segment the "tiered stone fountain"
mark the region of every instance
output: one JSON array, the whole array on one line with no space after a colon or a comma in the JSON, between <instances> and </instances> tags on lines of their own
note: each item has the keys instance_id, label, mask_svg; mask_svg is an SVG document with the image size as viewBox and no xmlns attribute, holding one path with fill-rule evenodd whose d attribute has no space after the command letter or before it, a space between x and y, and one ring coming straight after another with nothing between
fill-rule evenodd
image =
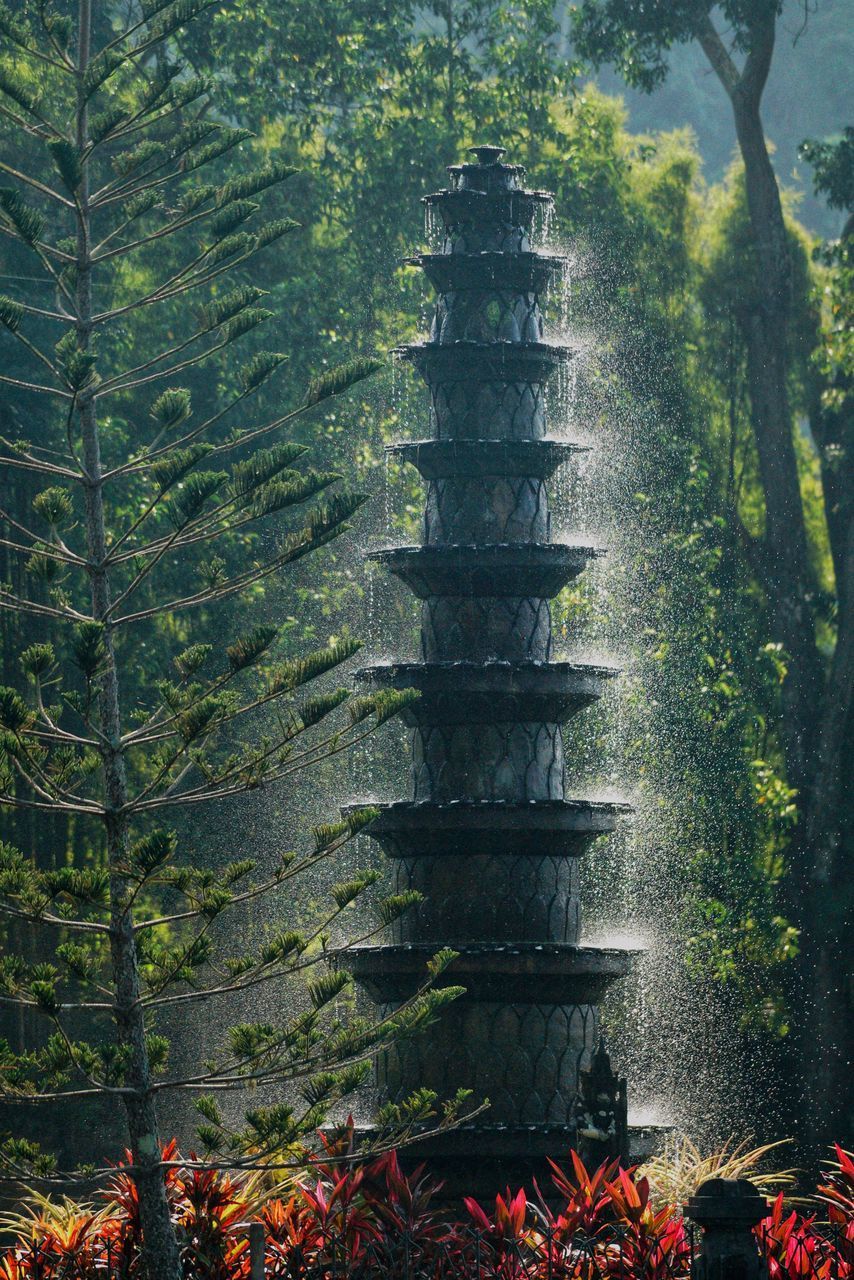
<instances>
[{"instance_id":1,"label":"tiered stone fountain","mask_svg":"<svg viewBox=\"0 0 854 1280\"><path fill-rule=\"evenodd\" d=\"M460 953L446 977L467 989L430 1031L382 1058L378 1083L394 1099L425 1085L445 1097L466 1086L491 1106L471 1124L423 1145L452 1184L488 1190L541 1169L546 1155L561 1155L596 1124L592 1112L620 1109L619 1085L598 1048L597 1003L610 984L630 970L631 952L581 945L577 861L597 837L612 831L624 806L570 797L566 792L561 726L599 697L613 669L553 659L549 601L599 553L594 547L552 539L546 480L581 447L547 435L545 382L571 351L544 340L541 298L564 269L564 260L530 250L532 225L551 197L521 188L522 168L501 163L502 148L477 147L472 162L450 167L452 187L424 198L445 226L442 251L412 258L439 293L430 340L398 349L425 380L431 397L431 438L390 447L418 469L427 486L423 545L387 548L374 556L422 600L421 661L369 667L358 674L370 684L420 690L407 715L413 730L413 800L385 805L369 832L392 858L397 890L416 888L425 895L423 904L402 918L389 945L360 948L353 961L355 975L385 1009L403 1000L424 977L427 958L446 945ZM601 1149L603 1156L624 1144L619 1115Z\"/></svg>"}]
</instances>

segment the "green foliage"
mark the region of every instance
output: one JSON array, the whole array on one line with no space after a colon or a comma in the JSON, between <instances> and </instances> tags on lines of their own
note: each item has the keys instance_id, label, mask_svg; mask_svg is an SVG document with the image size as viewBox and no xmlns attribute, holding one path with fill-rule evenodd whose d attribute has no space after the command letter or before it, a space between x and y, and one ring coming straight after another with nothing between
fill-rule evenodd
<instances>
[{"instance_id":1,"label":"green foliage","mask_svg":"<svg viewBox=\"0 0 854 1280\"><path fill-rule=\"evenodd\" d=\"M37 515L52 528L60 527L69 521L73 514L73 499L67 490L56 487L51 487L38 494L33 500L33 508Z\"/></svg>"},{"instance_id":2,"label":"green foliage","mask_svg":"<svg viewBox=\"0 0 854 1280\"><path fill-rule=\"evenodd\" d=\"M163 430L172 430L187 420L191 414L191 401L190 392L183 388L168 388L159 395L151 406L151 416Z\"/></svg>"},{"instance_id":3,"label":"green foliage","mask_svg":"<svg viewBox=\"0 0 854 1280\"><path fill-rule=\"evenodd\" d=\"M323 639L292 619L300 602L282 605L283 570L339 537L364 501L326 457L327 402L375 373L379 362L359 355L314 379L306 376L301 331L292 338L301 366L293 387L267 384L291 353L258 349L256 331L282 310L280 241L301 226L283 207L282 184L297 170L290 157L207 102L217 77L191 74L192 23L211 0L155 1L130 20L112 4L92 15L92 55L80 44L78 75L78 22L42 6L0 12L0 147L8 186L0 188L0 215L8 289L0 304L11 417L26 438L0 447L14 467L12 536L3 541L14 570L0 593L11 665L0 695L0 799L21 839L0 849L0 912L7 949L0 963L5 1006L18 1005L35 1046L0 1049L0 1092L82 1112L96 1100L124 1115L134 1156L146 1155L155 1123L150 1082L169 1092L186 1088L187 1060L171 1065L165 1013L189 1014L273 982L285 995L272 1022L228 1027L210 1018L206 1059L193 1047L192 1073L205 1087L281 1087L300 1080L302 1103L250 1110L243 1125L226 1122L213 1104L201 1103L205 1146L251 1162L270 1158L320 1125L325 1107L353 1091L370 1068L369 1055L393 1042L386 1020L357 1018L329 926L375 884L373 870L346 876L311 901L288 882L349 842L377 813L369 809L344 819L327 845L278 857L272 870L246 851L212 853L214 826L198 822L199 805L227 803L336 755L369 730L337 714L350 690L306 687L347 660L360 646L348 637ZM48 1174L57 1166L35 1146L12 1140L1 1157ZM300 804L287 792L293 840L299 841ZM403 895L379 908L384 920L405 907ZM324 463L309 469L307 433ZM251 906L267 900L264 929Z\"/></svg>"},{"instance_id":4,"label":"green foliage","mask_svg":"<svg viewBox=\"0 0 854 1280\"><path fill-rule=\"evenodd\" d=\"M25 243L33 246L38 241L45 227L45 219L41 214L29 206L16 189L7 187L0 187L0 215L7 226L14 229Z\"/></svg>"},{"instance_id":5,"label":"green foliage","mask_svg":"<svg viewBox=\"0 0 854 1280\"><path fill-rule=\"evenodd\" d=\"M327 371L310 382L306 392L304 402L306 406L313 406L331 397L342 393L374 373L382 367L381 362L374 359L362 357Z\"/></svg>"}]
</instances>

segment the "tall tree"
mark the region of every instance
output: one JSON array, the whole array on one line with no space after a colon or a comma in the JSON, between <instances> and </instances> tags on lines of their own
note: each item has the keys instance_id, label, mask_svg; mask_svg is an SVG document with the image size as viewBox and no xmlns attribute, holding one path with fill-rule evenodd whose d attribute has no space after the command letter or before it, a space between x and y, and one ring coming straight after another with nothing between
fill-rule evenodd
<instances>
[{"instance_id":1,"label":"tall tree","mask_svg":"<svg viewBox=\"0 0 854 1280\"><path fill-rule=\"evenodd\" d=\"M123 1110L140 1205L145 1273L152 1280L176 1280L182 1272L168 1205L157 1103L170 1090L196 1095L208 1157L238 1164L282 1158L363 1078L376 1048L423 1025L456 990L430 988L449 956L436 956L417 995L391 1017L365 1021L340 1002L351 982L328 930L377 878L366 871L332 888L330 908L300 929L276 904L293 878L339 850L372 815L367 809L314 831L314 848L264 873L242 858L215 869L199 847L184 853L162 819L268 786L347 748L399 709L407 694L351 700L343 687L300 697L301 687L343 663L359 645L346 639L300 657L276 658L277 627L257 624L225 645L223 606L342 534L364 497L336 487L340 476L305 468L305 446L280 439L290 424L374 372L378 363L366 357L325 372L272 418L251 419L252 397L285 361L284 353L257 348L223 384L217 407L198 413L180 378L198 365L216 371L218 357L273 317L260 303L264 291L240 280L244 265L295 228L293 220L262 218L260 199L294 172L277 157L223 180L217 162L250 136L213 118L208 83L175 60L172 38L212 0L152 0L141 15L112 27L92 0L80 0L76 20L41 2L0 10L0 112L28 142L21 168L0 161L10 185L0 188L0 232L27 253L49 301L31 302L31 290L0 298L0 325L13 355L0 379L24 423L32 400L45 401L53 435L0 436L3 465L39 482L29 517L3 515L2 546L25 566L20 586L0 587L0 608L32 619L42 634L20 654L19 688L0 688L0 804L16 811L74 816L81 837L67 864L53 869L5 844L0 853L0 914L9 928L27 924L49 939L38 958L10 946L0 963L2 1004L43 1018L47 1035L22 1053L0 1045L0 1093L30 1107L102 1098ZM161 1016L275 983L300 987L272 1019L228 1028L214 1054L188 1071L170 1070ZM129 707L123 674L137 636L166 618L179 642L170 668L162 656L158 681ZM270 897L275 929L229 956L217 954L218 922L225 912ZM64 1171L24 1136L0 1145L7 1174L57 1180ZM259 1086L274 1089L235 1126L224 1119L216 1097ZM360 932L368 937L416 901L407 894L382 898ZM389 1121L425 1119L433 1100L422 1095L387 1113ZM202 610L208 626L193 634L186 619ZM167 327L146 323L171 305Z\"/></svg>"},{"instance_id":2,"label":"tall tree","mask_svg":"<svg viewBox=\"0 0 854 1280\"><path fill-rule=\"evenodd\" d=\"M729 514L747 563L764 590L773 638L783 645L788 670L782 683L779 725L790 785L797 789L800 820L791 848L791 912L800 930L800 983L793 1000L804 1095L804 1135L814 1149L851 1124L845 1083L850 1069L854 1023L850 988L838 979L846 952L846 913L850 906L850 878L845 869L846 840L850 839L843 782L851 729L854 676L854 596L847 585L854 570L854 526L849 508L842 521L831 497L840 460L829 446L820 451L824 498L835 572L834 656L829 662L817 640L816 601L789 394L791 359L792 263L780 192L763 129L761 105L783 10L783 0L725 0L720 6L701 0L582 0L572 14L576 49L595 64L612 61L630 84L651 92L666 76L668 50L677 42L698 41L729 102L743 166L751 233L752 273L738 317L746 348L751 421L764 506L764 528L760 537L749 536L734 511ZM816 1061L815 1043L823 1047Z\"/></svg>"}]
</instances>

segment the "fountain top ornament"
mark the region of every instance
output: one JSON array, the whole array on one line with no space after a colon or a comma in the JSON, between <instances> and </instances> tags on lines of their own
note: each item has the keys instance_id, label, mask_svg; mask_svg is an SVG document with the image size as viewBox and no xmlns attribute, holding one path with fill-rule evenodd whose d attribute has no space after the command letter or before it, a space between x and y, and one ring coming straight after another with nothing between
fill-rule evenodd
<instances>
[{"instance_id":1,"label":"fountain top ornament","mask_svg":"<svg viewBox=\"0 0 854 1280\"><path fill-rule=\"evenodd\" d=\"M554 659L549 601L604 553L600 548L553 537L546 480L584 448L548 435L546 382L573 352L546 339L542 305L566 261L531 249L533 223L552 202L549 193L523 189L524 167L503 163L503 147L472 147L473 161L450 167L451 187L423 198L442 223L441 251L408 259L424 272L438 295L428 339L397 348L423 378L430 396L430 438L390 446L419 471L427 488L421 544L381 549L370 558L403 580L422 603L420 661L374 663L357 674L369 687L417 688L421 697L405 713L412 732L412 798L384 805L369 831L392 860L396 892L419 891L424 901L393 924L388 942L352 952L353 972L388 1013L418 987L433 951L450 946L458 955L441 980L464 986L467 993L447 1007L431 1033L386 1054L378 1066L378 1084L396 1102L425 1087L446 1098L467 1087L490 1100L490 1111L462 1131L425 1142L423 1150L453 1188L484 1194L545 1173L545 1158L570 1145L595 1143L587 1157L626 1156L623 1123L598 1127L600 1147L578 1127L594 1066L599 1094L611 1068L599 1046L598 1003L612 983L631 971L636 950L582 944L577 859L619 824L629 806L566 793L562 725L599 699L618 673L597 663ZM624 1107L625 1085L611 1072L615 1106Z\"/></svg>"}]
</instances>

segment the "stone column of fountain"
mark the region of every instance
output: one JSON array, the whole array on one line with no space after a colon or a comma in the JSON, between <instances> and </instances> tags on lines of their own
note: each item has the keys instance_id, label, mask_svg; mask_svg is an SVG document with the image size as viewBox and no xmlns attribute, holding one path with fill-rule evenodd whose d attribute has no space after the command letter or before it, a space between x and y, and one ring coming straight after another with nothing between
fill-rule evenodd
<instances>
[{"instance_id":1,"label":"stone column of fountain","mask_svg":"<svg viewBox=\"0 0 854 1280\"><path fill-rule=\"evenodd\" d=\"M549 601L598 554L595 548L553 540L545 480L580 447L547 435L545 383L570 350L544 341L540 299L564 267L564 260L530 251L532 223L551 197L521 188L522 168L503 163L500 147L478 147L473 162L449 168L451 188L424 198L445 226L442 252L413 258L439 294L429 341L398 349L425 380L431 397L431 438L390 447L417 468L428 485L422 544L382 550L374 557L422 599L421 662L368 667L358 675L370 684L420 690L407 715L413 729L412 800L386 805L369 832L392 858L397 890L416 888L426 896L422 905L402 918L389 945L360 948L352 964L356 975L385 1009L404 999L424 977L426 960L442 945L460 952L446 977L467 992L443 1012L440 1023L379 1062L379 1084L394 1099L425 1085L445 1097L466 1086L492 1104L473 1124L428 1142L423 1148L454 1186L490 1191L542 1168L546 1154L561 1155L578 1137L580 1071L589 1084L597 1042L597 1002L611 983L630 969L630 952L581 945L577 860L597 837L613 830L622 806L568 797L565 787L561 725L599 697L613 669L553 659Z\"/></svg>"}]
</instances>

